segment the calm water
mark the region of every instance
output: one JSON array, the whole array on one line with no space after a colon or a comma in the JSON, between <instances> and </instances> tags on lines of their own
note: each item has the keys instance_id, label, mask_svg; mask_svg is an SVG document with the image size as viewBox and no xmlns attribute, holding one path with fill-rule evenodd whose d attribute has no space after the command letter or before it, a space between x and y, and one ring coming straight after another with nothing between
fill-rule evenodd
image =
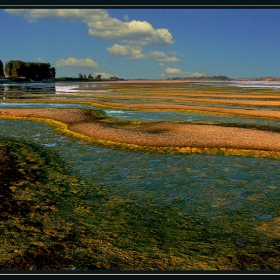
<instances>
[{"instance_id":1,"label":"calm water","mask_svg":"<svg viewBox=\"0 0 280 280\"><path fill-rule=\"evenodd\" d=\"M28 121L0 120L0 136L7 136L32 141L55 151L72 167L74 172L84 181L90 184L101 185L109 190L109 196L120 195L139 202L145 206L150 207L151 203L158 205L175 205L181 207L186 212L198 214L206 218L216 218L221 211L247 211L249 216L265 219L279 216L280 183L280 164L279 160L260 158L250 158L234 156L219 156L188 154L184 155L149 154L121 151L93 146L56 135L47 125L38 122Z\"/></svg>"}]
</instances>

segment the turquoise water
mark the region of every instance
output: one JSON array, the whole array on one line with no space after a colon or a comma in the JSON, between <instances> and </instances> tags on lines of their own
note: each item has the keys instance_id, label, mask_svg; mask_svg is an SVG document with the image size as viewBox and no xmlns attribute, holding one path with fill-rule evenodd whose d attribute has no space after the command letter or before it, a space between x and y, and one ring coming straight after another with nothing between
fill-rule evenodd
<instances>
[{"instance_id":1,"label":"turquoise water","mask_svg":"<svg viewBox=\"0 0 280 280\"><path fill-rule=\"evenodd\" d=\"M0 120L0 136L5 136L28 140L53 150L59 154L81 180L89 184L96 184L108 189L108 196L112 197L116 195L129 198L134 201L140 202L143 206L150 207L154 205L174 205L189 213L195 213L208 219L217 218L221 212L228 211L247 211L249 216L261 219L267 219L279 216L280 182L280 162L274 159L256 158L250 158L235 156L217 156L198 154L171 155L165 154L150 154L129 152L97 147L57 135L45 124L33 121L7 120ZM256 195L258 199L250 199Z\"/></svg>"}]
</instances>

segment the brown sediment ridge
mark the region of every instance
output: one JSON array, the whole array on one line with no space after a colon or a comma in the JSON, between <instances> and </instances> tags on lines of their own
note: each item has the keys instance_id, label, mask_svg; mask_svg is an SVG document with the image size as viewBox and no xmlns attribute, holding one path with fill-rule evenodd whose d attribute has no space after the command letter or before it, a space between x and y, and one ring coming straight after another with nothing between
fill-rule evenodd
<instances>
[{"instance_id":1,"label":"brown sediment ridge","mask_svg":"<svg viewBox=\"0 0 280 280\"><path fill-rule=\"evenodd\" d=\"M87 110L81 109L41 109L0 109L0 117L10 117L41 118L52 119L67 124L70 131L76 132L90 137L94 139L98 139L127 144L133 144L141 146L164 147L186 147L209 148L246 149L270 151L280 151L280 134L274 132L253 130L242 128L224 127L212 125L200 125L169 122L146 123L135 129L116 128L101 120L95 119Z\"/></svg>"}]
</instances>

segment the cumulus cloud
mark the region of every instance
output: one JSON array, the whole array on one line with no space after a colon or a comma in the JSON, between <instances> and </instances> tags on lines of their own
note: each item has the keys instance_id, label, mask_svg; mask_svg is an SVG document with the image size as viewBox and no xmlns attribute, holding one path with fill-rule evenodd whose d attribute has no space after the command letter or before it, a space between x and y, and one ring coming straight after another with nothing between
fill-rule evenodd
<instances>
[{"instance_id":1,"label":"cumulus cloud","mask_svg":"<svg viewBox=\"0 0 280 280\"><path fill-rule=\"evenodd\" d=\"M152 51L154 52L149 52L148 56L158 62L174 62L179 61L179 59L173 56L174 57L169 57L162 51Z\"/></svg>"},{"instance_id":2,"label":"cumulus cloud","mask_svg":"<svg viewBox=\"0 0 280 280\"><path fill-rule=\"evenodd\" d=\"M142 47L127 45L128 46L124 46L117 44L116 44L110 48L109 46L107 49L110 55L115 56L120 56L127 57L131 59L141 59L145 58L145 56L142 52Z\"/></svg>"},{"instance_id":3,"label":"cumulus cloud","mask_svg":"<svg viewBox=\"0 0 280 280\"><path fill-rule=\"evenodd\" d=\"M127 46L117 44L113 45L115 46L109 47L107 49L110 55L115 56L119 56L126 57L130 59L140 59L149 58L154 60L158 62L160 66L164 66L163 62L174 62L179 61L179 59L175 57L168 57L164 52L160 51L150 51L150 52L146 54L142 54L143 48L139 46L125 45Z\"/></svg>"},{"instance_id":4,"label":"cumulus cloud","mask_svg":"<svg viewBox=\"0 0 280 280\"><path fill-rule=\"evenodd\" d=\"M180 69L176 68L172 68L168 67L170 68L166 68L164 72L160 75L163 76L178 76L179 73L180 75L180 77L197 77L206 76L202 73L196 72L182 72Z\"/></svg>"},{"instance_id":5,"label":"cumulus cloud","mask_svg":"<svg viewBox=\"0 0 280 280\"><path fill-rule=\"evenodd\" d=\"M66 59L61 59L56 62L56 66L59 67L84 67L95 68L99 67L98 63L94 61L90 58L82 59L78 59L71 57L70 57L65 60Z\"/></svg>"},{"instance_id":6,"label":"cumulus cloud","mask_svg":"<svg viewBox=\"0 0 280 280\"><path fill-rule=\"evenodd\" d=\"M180 69L176 68L171 68L169 67L165 69L165 73L168 74L177 74L182 73Z\"/></svg>"},{"instance_id":7,"label":"cumulus cloud","mask_svg":"<svg viewBox=\"0 0 280 280\"><path fill-rule=\"evenodd\" d=\"M163 76L174 76L180 74L182 74L181 70L177 68L173 68L169 67L165 69L165 71L160 75Z\"/></svg>"},{"instance_id":8,"label":"cumulus cloud","mask_svg":"<svg viewBox=\"0 0 280 280\"><path fill-rule=\"evenodd\" d=\"M164 67L166 65L163 63L158 63L159 66Z\"/></svg>"},{"instance_id":9,"label":"cumulus cloud","mask_svg":"<svg viewBox=\"0 0 280 280\"><path fill-rule=\"evenodd\" d=\"M154 45L165 46L173 43L171 33L166 28L158 29L154 29L150 23L146 21L139 21L135 20L124 22L115 18L113 18L108 14L106 10L98 9L5 9L6 12L13 15L22 15L30 22L35 22L39 19L57 18L77 21L81 21L87 24L89 31L88 30L89 35L104 41L120 41L127 44L142 45Z\"/></svg>"}]
</instances>

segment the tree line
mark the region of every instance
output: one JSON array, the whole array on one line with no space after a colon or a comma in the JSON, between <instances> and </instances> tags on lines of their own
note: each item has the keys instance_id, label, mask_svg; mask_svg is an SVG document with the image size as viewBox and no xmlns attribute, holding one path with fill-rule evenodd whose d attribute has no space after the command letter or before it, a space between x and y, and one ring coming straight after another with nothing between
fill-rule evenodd
<instances>
[{"instance_id":1,"label":"tree line","mask_svg":"<svg viewBox=\"0 0 280 280\"><path fill-rule=\"evenodd\" d=\"M21 77L25 79L31 79L37 81L44 79L55 79L56 70L53 66L52 68L50 63L32 62L25 62L18 60L11 60L5 63L4 67L3 64L1 60L0 61L0 77L7 77L12 79Z\"/></svg>"}]
</instances>

